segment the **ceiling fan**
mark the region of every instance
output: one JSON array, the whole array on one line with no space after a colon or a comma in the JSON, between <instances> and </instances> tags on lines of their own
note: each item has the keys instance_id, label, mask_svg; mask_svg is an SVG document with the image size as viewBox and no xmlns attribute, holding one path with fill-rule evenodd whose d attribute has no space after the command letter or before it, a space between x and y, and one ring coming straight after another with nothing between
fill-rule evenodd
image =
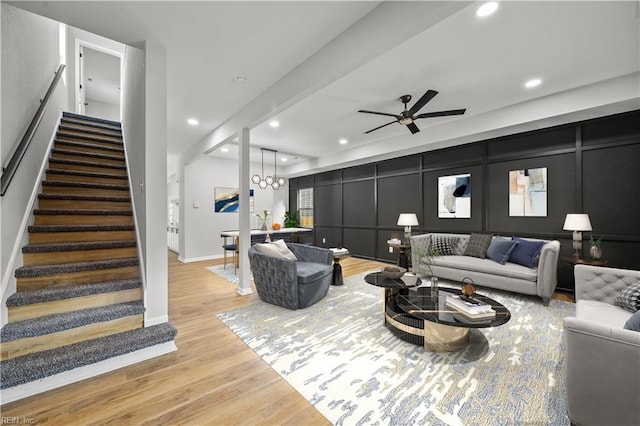
<instances>
[{"instance_id":1,"label":"ceiling fan","mask_svg":"<svg viewBox=\"0 0 640 426\"><path fill-rule=\"evenodd\" d=\"M363 133L367 134L397 122L404 125L406 125L413 135L421 130L413 122L418 119L456 115L460 115L465 113L466 109L460 109L434 112L424 113L416 115L416 113L438 94L438 92L434 90L429 90L409 109L407 109L407 105L412 99L411 95L402 95L399 99L404 105L404 110L398 115L388 113L364 110L360 110L357 112L395 117L395 120L365 132Z\"/></svg>"}]
</instances>

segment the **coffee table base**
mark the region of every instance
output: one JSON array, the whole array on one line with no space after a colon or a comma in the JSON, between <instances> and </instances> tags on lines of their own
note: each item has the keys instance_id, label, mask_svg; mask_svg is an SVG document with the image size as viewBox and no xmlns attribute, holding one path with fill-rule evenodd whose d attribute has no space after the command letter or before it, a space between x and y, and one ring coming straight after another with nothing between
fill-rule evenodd
<instances>
[{"instance_id":1,"label":"coffee table base","mask_svg":"<svg viewBox=\"0 0 640 426\"><path fill-rule=\"evenodd\" d=\"M404 340L416 344L422 344L425 350L431 352L453 352L461 349L467 346L469 342L469 328L463 327L455 327L431 322L418 319L405 314L388 315L390 314L385 312L385 325L393 331L395 335ZM421 328L405 324L398 320L409 320L412 322L420 322Z\"/></svg>"}]
</instances>

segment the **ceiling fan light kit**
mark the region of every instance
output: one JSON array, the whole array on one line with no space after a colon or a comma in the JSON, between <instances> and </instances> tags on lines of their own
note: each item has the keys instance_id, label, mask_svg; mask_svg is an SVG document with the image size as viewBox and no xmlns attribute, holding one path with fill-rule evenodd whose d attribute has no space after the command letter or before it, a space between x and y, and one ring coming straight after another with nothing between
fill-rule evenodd
<instances>
[{"instance_id":1,"label":"ceiling fan light kit","mask_svg":"<svg viewBox=\"0 0 640 426\"><path fill-rule=\"evenodd\" d=\"M404 105L404 109L399 115L381 112L365 110L360 110L357 112L394 117L396 119L380 126L364 132L364 134L367 134L392 124L397 123L407 126L411 133L414 134L420 131L414 121L418 119L458 115L463 115L467 109L459 109L426 113L415 115L421 109L439 93L434 90L427 90L417 102L408 110L407 105L412 99L412 95L402 95L399 99Z\"/></svg>"},{"instance_id":2,"label":"ceiling fan light kit","mask_svg":"<svg viewBox=\"0 0 640 426\"><path fill-rule=\"evenodd\" d=\"M262 162L261 160L262 174L254 174L250 180L255 184L257 184L260 189L265 189L271 186L273 190L277 190L286 183L285 177L277 177L277 160L276 155L278 151L265 148L260 148L261 150ZM274 176L269 175L263 178L264 174L264 150L269 151L274 153Z\"/></svg>"}]
</instances>

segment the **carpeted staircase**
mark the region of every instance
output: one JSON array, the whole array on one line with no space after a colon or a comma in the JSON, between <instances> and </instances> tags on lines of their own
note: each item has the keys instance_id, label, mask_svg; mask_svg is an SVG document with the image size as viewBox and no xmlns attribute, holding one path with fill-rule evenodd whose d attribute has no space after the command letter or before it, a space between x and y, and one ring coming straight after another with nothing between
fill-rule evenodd
<instances>
[{"instance_id":1,"label":"carpeted staircase","mask_svg":"<svg viewBox=\"0 0 640 426\"><path fill-rule=\"evenodd\" d=\"M132 208L120 123L64 113L56 137L34 215L34 224L29 227L29 244L23 247L23 265L16 270L17 292L7 299L9 322L0 331L0 388L4 389L137 350L174 340L177 330L169 323L145 327L142 286Z\"/></svg>"}]
</instances>

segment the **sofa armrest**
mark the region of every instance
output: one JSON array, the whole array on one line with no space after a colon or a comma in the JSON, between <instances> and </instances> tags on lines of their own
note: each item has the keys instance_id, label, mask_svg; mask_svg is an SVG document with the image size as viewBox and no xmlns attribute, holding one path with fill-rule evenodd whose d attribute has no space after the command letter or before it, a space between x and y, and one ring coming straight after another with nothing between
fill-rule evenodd
<instances>
[{"instance_id":1,"label":"sofa armrest","mask_svg":"<svg viewBox=\"0 0 640 426\"><path fill-rule=\"evenodd\" d=\"M557 267L560 249L560 244L558 240L553 240L546 243L542 248L539 258L537 270L537 295L543 298L545 303L552 297L557 285Z\"/></svg>"},{"instance_id":2,"label":"sofa armrest","mask_svg":"<svg viewBox=\"0 0 640 426\"><path fill-rule=\"evenodd\" d=\"M592 300L606 302L611 304L615 304L615 299L617 294L629 286L640 281L640 271L585 265L576 265L574 269L575 285L575 293L576 301L581 300Z\"/></svg>"},{"instance_id":3,"label":"sofa armrest","mask_svg":"<svg viewBox=\"0 0 640 426\"><path fill-rule=\"evenodd\" d=\"M566 317L564 321L566 352L565 364L566 374L567 410L573 424L598 424L617 425L640 424L640 406L637 401L640 390L640 333L633 331L613 327L574 317Z\"/></svg>"},{"instance_id":4,"label":"sofa armrest","mask_svg":"<svg viewBox=\"0 0 640 426\"><path fill-rule=\"evenodd\" d=\"M297 243L287 243L287 245L299 261L324 264L330 265L333 260L333 252L329 249Z\"/></svg>"}]
</instances>

